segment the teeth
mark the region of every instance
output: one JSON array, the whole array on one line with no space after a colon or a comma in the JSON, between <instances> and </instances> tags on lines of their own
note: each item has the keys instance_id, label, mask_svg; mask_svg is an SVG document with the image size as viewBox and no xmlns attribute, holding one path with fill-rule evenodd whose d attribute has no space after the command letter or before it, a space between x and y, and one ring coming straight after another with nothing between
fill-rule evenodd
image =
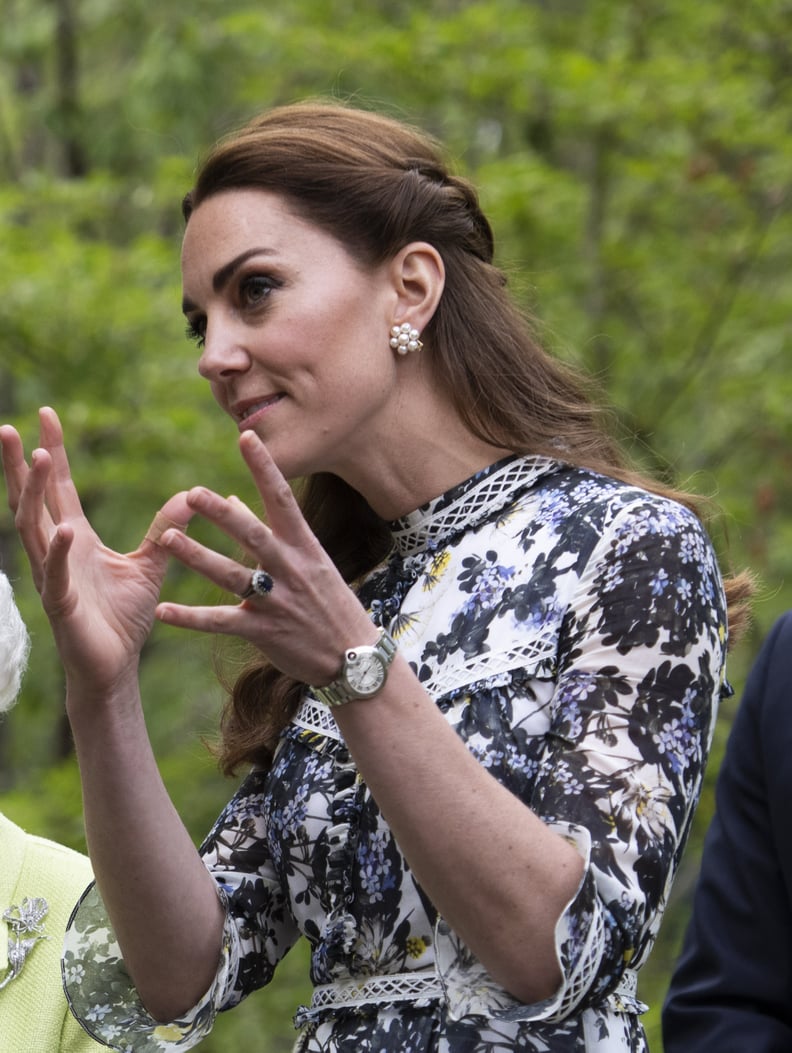
<instances>
[{"instance_id":1,"label":"teeth","mask_svg":"<svg viewBox=\"0 0 792 1053\"><path fill-rule=\"evenodd\" d=\"M276 400L277 396L273 396L273 397L266 399L254 404L246 409L241 415L240 420L243 421L265 406L270 404Z\"/></svg>"}]
</instances>

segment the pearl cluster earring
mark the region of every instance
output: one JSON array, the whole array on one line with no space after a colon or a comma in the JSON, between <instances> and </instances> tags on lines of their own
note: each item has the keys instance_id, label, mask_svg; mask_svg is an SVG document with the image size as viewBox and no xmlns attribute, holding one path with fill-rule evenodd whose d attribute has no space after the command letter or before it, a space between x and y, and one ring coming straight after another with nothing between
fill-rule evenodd
<instances>
[{"instance_id":1,"label":"pearl cluster earring","mask_svg":"<svg viewBox=\"0 0 792 1053\"><path fill-rule=\"evenodd\" d=\"M394 325L390 331L390 347L401 355L406 355L410 352L416 352L421 350L423 345L419 338L419 332L408 323L404 323L400 325Z\"/></svg>"}]
</instances>

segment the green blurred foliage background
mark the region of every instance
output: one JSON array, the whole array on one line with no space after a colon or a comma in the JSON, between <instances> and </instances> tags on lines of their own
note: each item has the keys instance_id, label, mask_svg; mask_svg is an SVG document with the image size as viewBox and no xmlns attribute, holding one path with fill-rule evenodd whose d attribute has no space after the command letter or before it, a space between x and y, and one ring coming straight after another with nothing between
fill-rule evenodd
<instances>
[{"instance_id":1,"label":"green blurred foliage background","mask_svg":"<svg viewBox=\"0 0 792 1053\"><path fill-rule=\"evenodd\" d=\"M733 651L730 676L739 694L748 666L773 619L792 602L790 373L792 109L792 4L786 0L426 0L295 0L281 6L230 0L158 0L0 0L0 415L35 443L37 406L49 403L59 409L85 509L108 545L134 549L159 505L175 490L198 483L253 499L237 453L234 426L224 420L196 372L195 351L183 338L178 267L181 195L189 188L196 161L214 140L266 106L314 95L341 97L415 121L444 140L457 167L479 185L515 295L540 318L554 352L585 367L606 394L636 460L665 479L711 497L719 513L711 528L725 567L752 567L761 581L752 630ZM12 579L34 639L33 659L18 707L0 727L0 806L29 830L84 848L78 779L62 705L62 677L7 511L0 513L0 563ZM221 701L211 643L159 626L145 651L142 672L151 735L171 794L198 843L233 788L216 773L202 739L212 735ZM305 950L297 948L270 987L221 1020L201 1049L218 1052L246 1048L275 1053L292 1046L292 1011L307 995ZM712 786L737 699L724 703L696 826L656 950L640 981L653 1053L661 1053L658 1014L687 915L703 834L712 812ZM212 591L174 566L165 585L168 598L205 602Z\"/></svg>"}]
</instances>

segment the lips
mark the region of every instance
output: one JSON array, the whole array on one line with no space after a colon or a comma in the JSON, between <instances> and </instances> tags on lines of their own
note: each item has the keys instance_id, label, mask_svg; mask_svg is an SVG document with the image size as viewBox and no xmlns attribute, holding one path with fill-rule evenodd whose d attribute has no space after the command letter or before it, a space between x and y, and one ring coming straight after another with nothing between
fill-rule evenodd
<instances>
[{"instance_id":1,"label":"lips","mask_svg":"<svg viewBox=\"0 0 792 1053\"><path fill-rule=\"evenodd\" d=\"M279 401L284 396L279 393L261 398L244 400L234 405L231 409L232 414L240 426L244 425L260 412L266 410Z\"/></svg>"}]
</instances>

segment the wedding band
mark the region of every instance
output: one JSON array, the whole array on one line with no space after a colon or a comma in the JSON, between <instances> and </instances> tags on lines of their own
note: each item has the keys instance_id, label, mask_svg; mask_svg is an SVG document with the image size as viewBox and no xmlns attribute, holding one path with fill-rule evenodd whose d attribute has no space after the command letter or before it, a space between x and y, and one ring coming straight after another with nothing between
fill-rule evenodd
<instances>
[{"instance_id":1,"label":"wedding band","mask_svg":"<svg viewBox=\"0 0 792 1053\"><path fill-rule=\"evenodd\" d=\"M266 596L272 591L274 583L270 574L259 568L252 572L249 585L243 592L238 594L240 598L244 600L256 596Z\"/></svg>"}]
</instances>

